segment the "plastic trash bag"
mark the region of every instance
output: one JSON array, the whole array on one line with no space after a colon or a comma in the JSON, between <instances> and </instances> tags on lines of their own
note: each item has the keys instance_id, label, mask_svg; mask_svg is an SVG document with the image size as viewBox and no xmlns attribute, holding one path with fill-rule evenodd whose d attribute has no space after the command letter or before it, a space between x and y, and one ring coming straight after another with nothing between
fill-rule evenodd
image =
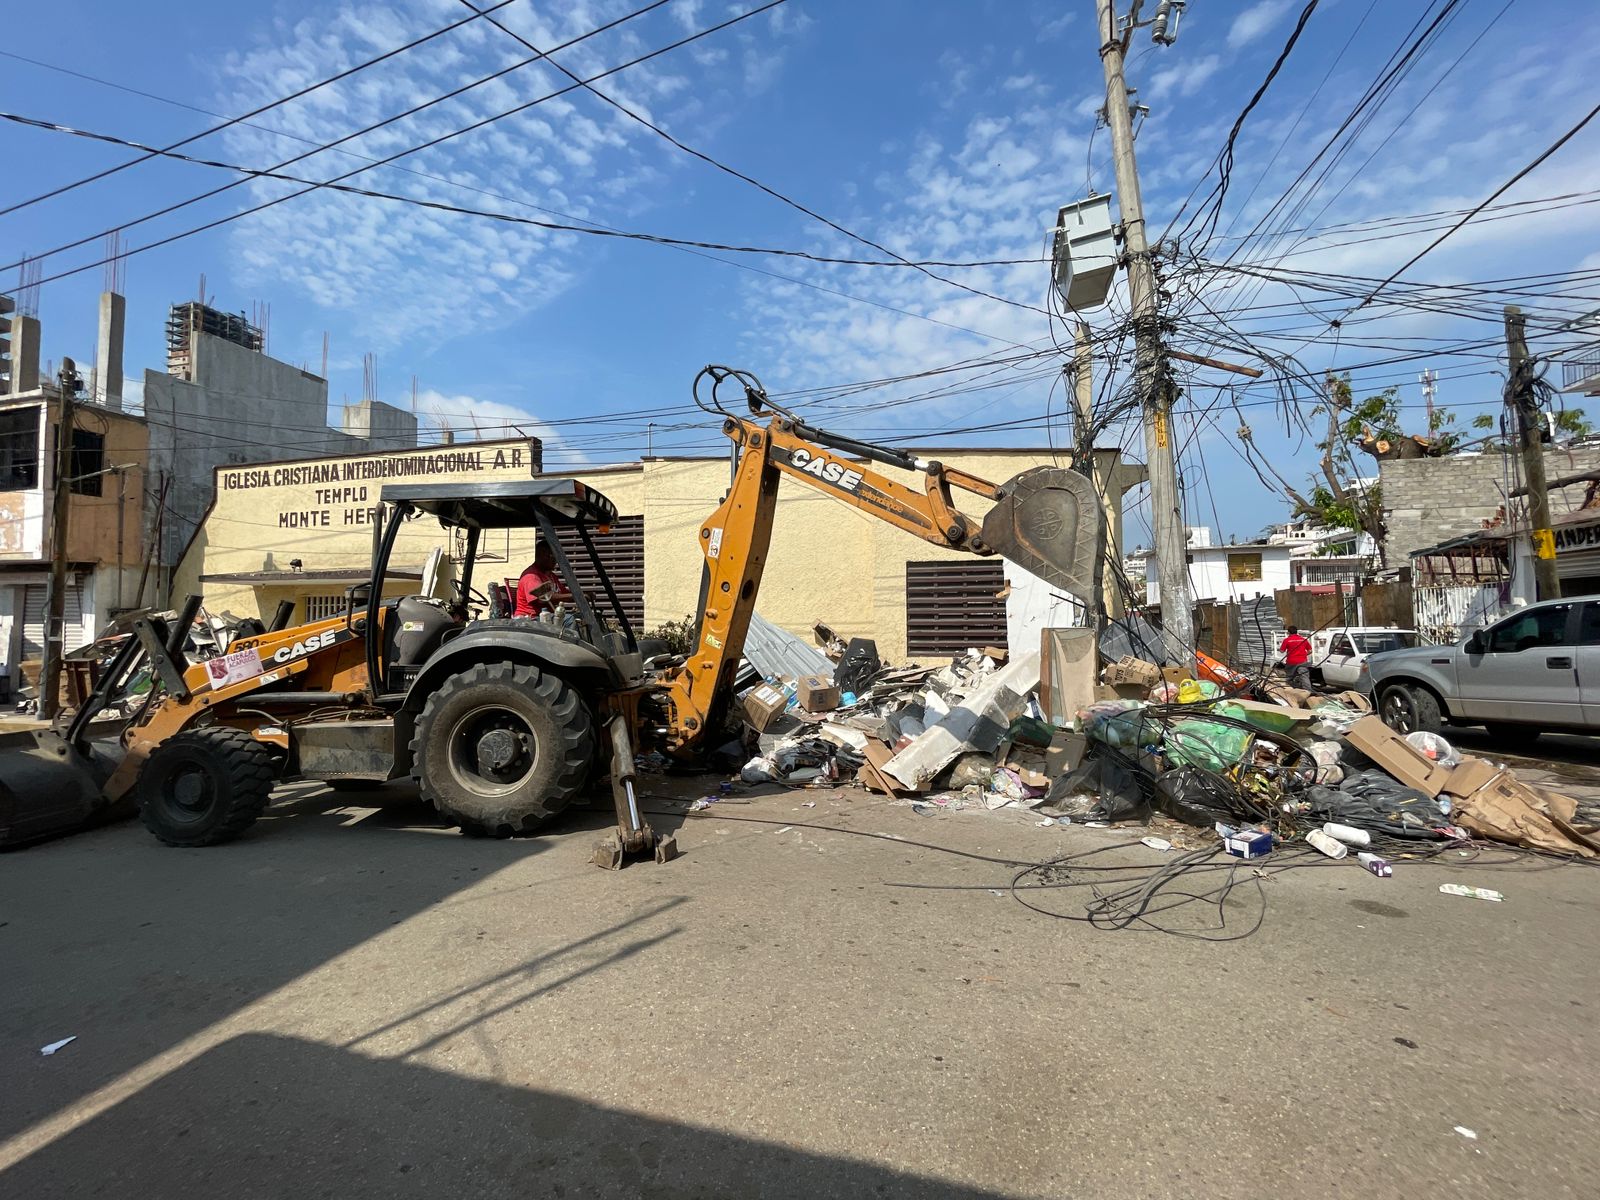
<instances>
[{"instance_id":1,"label":"plastic trash bag","mask_svg":"<svg viewBox=\"0 0 1600 1200\"><path fill-rule=\"evenodd\" d=\"M1202 718L1193 718L1174 722L1168 727L1163 745L1163 752L1170 763L1187 764L1222 773L1238 764L1246 754L1252 735L1247 729ZM1220 711L1232 706L1222 705Z\"/></svg>"},{"instance_id":2,"label":"plastic trash bag","mask_svg":"<svg viewBox=\"0 0 1600 1200\"><path fill-rule=\"evenodd\" d=\"M1084 819L1111 822L1129 821L1148 822L1152 810L1131 773L1107 756L1100 756L1089 760L1079 767L1056 780L1047 794L1046 804L1077 817L1081 814ZM1073 800L1081 793L1089 793L1099 798L1093 807L1085 810Z\"/></svg>"},{"instance_id":3,"label":"plastic trash bag","mask_svg":"<svg viewBox=\"0 0 1600 1200\"><path fill-rule=\"evenodd\" d=\"M1452 767L1460 764L1462 756L1447 739L1438 734L1419 730L1406 735L1405 741L1429 759L1441 765Z\"/></svg>"},{"instance_id":4,"label":"plastic trash bag","mask_svg":"<svg viewBox=\"0 0 1600 1200\"><path fill-rule=\"evenodd\" d=\"M1159 728L1143 716L1144 702L1130 700L1097 702L1078 714L1086 739L1118 747L1134 748L1147 742L1152 743L1159 739Z\"/></svg>"},{"instance_id":5,"label":"plastic trash bag","mask_svg":"<svg viewBox=\"0 0 1600 1200\"><path fill-rule=\"evenodd\" d=\"M994 755L981 752L968 752L957 757L950 771L949 785L952 790L960 790L970 785L987 786L996 768Z\"/></svg>"},{"instance_id":6,"label":"plastic trash bag","mask_svg":"<svg viewBox=\"0 0 1600 1200\"><path fill-rule=\"evenodd\" d=\"M1166 772L1156 782L1154 806L1165 815L1193 826L1208 827L1220 822L1226 824L1238 819L1226 804L1227 786L1194 766L1185 765Z\"/></svg>"}]
</instances>

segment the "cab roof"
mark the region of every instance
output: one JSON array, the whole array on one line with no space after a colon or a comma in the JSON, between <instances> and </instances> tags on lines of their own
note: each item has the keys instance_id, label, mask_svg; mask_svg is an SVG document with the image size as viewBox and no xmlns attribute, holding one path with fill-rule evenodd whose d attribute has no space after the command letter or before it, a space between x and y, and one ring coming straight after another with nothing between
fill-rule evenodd
<instances>
[{"instance_id":1,"label":"cab roof","mask_svg":"<svg viewBox=\"0 0 1600 1200\"><path fill-rule=\"evenodd\" d=\"M537 528L536 512L540 512L555 525L607 526L616 523L618 513L613 501L581 481L568 478L537 478L474 484L449 483L384 485L379 495L383 504L404 503L416 510L437 516L445 526L486 529Z\"/></svg>"}]
</instances>

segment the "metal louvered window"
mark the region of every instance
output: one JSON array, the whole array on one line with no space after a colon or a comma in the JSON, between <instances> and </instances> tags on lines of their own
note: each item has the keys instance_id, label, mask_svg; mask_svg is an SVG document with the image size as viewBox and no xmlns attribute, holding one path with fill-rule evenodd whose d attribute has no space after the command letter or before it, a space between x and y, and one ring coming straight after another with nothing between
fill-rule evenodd
<instances>
[{"instance_id":1,"label":"metal louvered window","mask_svg":"<svg viewBox=\"0 0 1600 1200\"><path fill-rule=\"evenodd\" d=\"M327 619L344 615L348 602L342 593L335 594L307 595L302 598L301 607L301 623L308 623Z\"/></svg>"},{"instance_id":2,"label":"metal louvered window","mask_svg":"<svg viewBox=\"0 0 1600 1200\"><path fill-rule=\"evenodd\" d=\"M596 552L637 635L643 631L645 572L643 516L620 516L607 533L591 532ZM602 616L611 614L610 604L577 530L558 526L559 540L572 565L580 585L594 602Z\"/></svg>"},{"instance_id":3,"label":"metal louvered window","mask_svg":"<svg viewBox=\"0 0 1600 1200\"><path fill-rule=\"evenodd\" d=\"M974 561L915 561L906 563L907 652L912 655L957 654L968 648L1007 644L1006 602L1000 595L1006 587L1003 565L999 559Z\"/></svg>"}]
</instances>

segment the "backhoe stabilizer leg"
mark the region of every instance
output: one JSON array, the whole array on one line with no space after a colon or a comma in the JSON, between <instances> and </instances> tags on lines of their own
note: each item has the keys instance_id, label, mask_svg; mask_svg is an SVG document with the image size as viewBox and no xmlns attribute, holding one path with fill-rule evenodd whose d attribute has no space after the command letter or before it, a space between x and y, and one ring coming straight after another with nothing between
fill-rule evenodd
<instances>
[{"instance_id":1,"label":"backhoe stabilizer leg","mask_svg":"<svg viewBox=\"0 0 1600 1200\"><path fill-rule=\"evenodd\" d=\"M618 827L595 845L592 862L605 869L620 869L627 858L653 855L657 863L670 862L678 853L674 836L656 834L641 816L635 786L636 773L631 741L626 719L618 714L609 721L608 730L611 740L611 783Z\"/></svg>"}]
</instances>

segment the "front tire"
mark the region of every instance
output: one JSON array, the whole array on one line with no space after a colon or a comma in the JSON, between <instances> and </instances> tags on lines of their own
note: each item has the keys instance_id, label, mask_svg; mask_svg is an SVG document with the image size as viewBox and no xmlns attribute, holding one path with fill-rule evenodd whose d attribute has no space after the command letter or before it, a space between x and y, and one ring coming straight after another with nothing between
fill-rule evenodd
<instances>
[{"instance_id":1,"label":"front tire","mask_svg":"<svg viewBox=\"0 0 1600 1200\"><path fill-rule=\"evenodd\" d=\"M446 823L458 825L468 834L502 837L530 831L566 808L585 786L594 752L593 722L578 694L561 679L524 664L477 664L448 679L427 699L412 741L413 773L424 799L432 804Z\"/></svg>"},{"instance_id":2,"label":"front tire","mask_svg":"<svg viewBox=\"0 0 1600 1200\"><path fill-rule=\"evenodd\" d=\"M235 839L258 819L270 796L277 768L271 751L239 729L215 727L177 734L156 748L145 762L138 779L137 796L142 823L164 844L182 847L208 846Z\"/></svg>"},{"instance_id":3,"label":"front tire","mask_svg":"<svg viewBox=\"0 0 1600 1200\"><path fill-rule=\"evenodd\" d=\"M1436 733L1442 729L1443 719L1438 700L1427 689L1395 683L1383 689L1379 698L1379 713L1385 724L1398 733L1407 734L1418 731Z\"/></svg>"}]
</instances>

